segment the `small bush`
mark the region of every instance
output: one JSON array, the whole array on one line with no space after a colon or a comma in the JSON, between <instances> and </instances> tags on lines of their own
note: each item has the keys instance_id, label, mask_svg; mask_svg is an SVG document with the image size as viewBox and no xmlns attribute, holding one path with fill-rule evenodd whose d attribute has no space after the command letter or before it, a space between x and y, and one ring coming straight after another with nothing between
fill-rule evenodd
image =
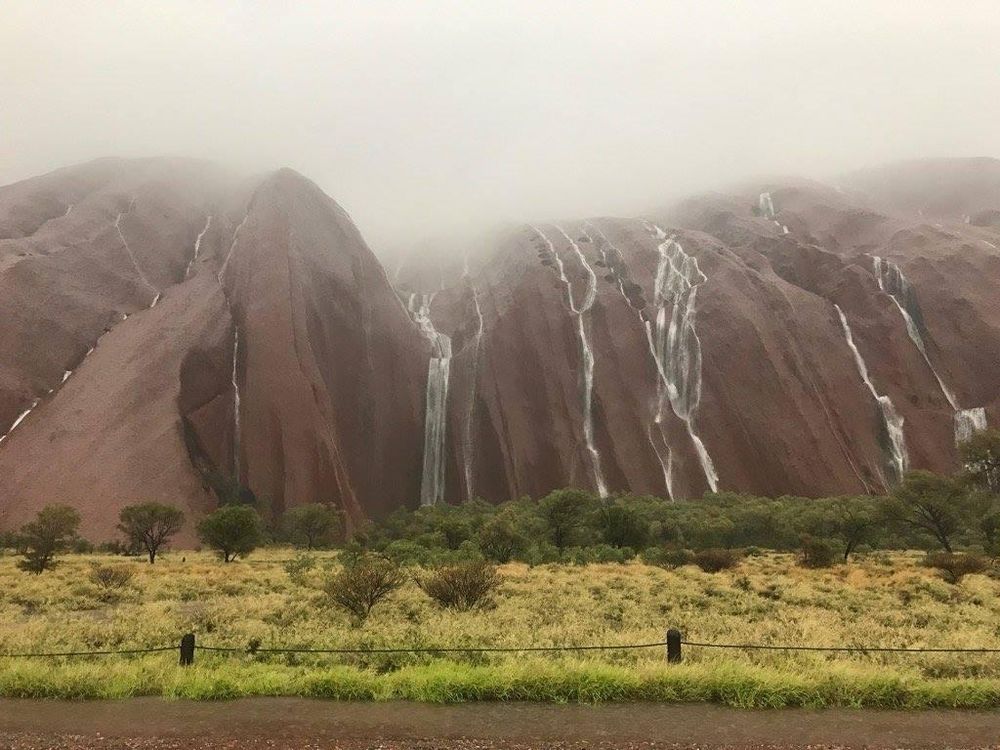
<instances>
[{"instance_id":1,"label":"small bush","mask_svg":"<svg viewBox=\"0 0 1000 750\"><path fill-rule=\"evenodd\" d=\"M284 563L284 569L290 580L294 584L298 586L308 586L308 574L316 568L317 561L314 555L307 553L301 553Z\"/></svg>"},{"instance_id":2,"label":"small bush","mask_svg":"<svg viewBox=\"0 0 1000 750\"><path fill-rule=\"evenodd\" d=\"M828 568L833 565L837 557L837 552L829 542L812 537L807 537L803 539L800 551L800 564L804 567L815 569Z\"/></svg>"},{"instance_id":3,"label":"small bush","mask_svg":"<svg viewBox=\"0 0 1000 750\"><path fill-rule=\"evenodd\" d=\"M334 508L328 505L320 503L312 503L291 509L286 514L284 520L284 526L289 539L297 546L303 546L308 550L331 545L339 533L341 528L340 513Z\"/></svg>"},{"instance_id":4,"label":"small bush","mask_svg":"<svg viewBox=\"0 0 1000 750\"><path fill-rule=\"evenodd\" d=\"M27 572L39 574L56 566L55 555L73 547L81 520L79 513L71 507L62 505L50 505L40 510L35 519L22 527L17 539L19 549L24 559L18 562L18 567Z\"/></svg>"},{"instance_id":5,"label":"small bush","mask_svg":"<svg viewBox=\"0 0 1000 750\"><path fill-rule=\"evenodd\" d=\"M418 584L423 591L443 607L461 610L468 610L485 603L501 584L502 580L495 566L483 561L471 561L441 567L433 571L425 579L418 579Z\"/></svg>"},{"instance_id":6,"label":"small bush","mask_svg":"<svg viewBox=\"0 0 1000 750\"><path fill-rule=\"evenodd\" d=\"M524 540L515 530L512 524L507 518L497 517L485 523L478 533L478 544L482 552L488 559L500 564L508 563L524 546Z\"/></svg>"},{"instance_id":7,"label":"small bush","mask_svg":"<svg viewBox=\"0 0 1000 750\"><path fill-rule=\"evenodd\" d=\"M324 589L332 602L352 615L358 623L364 622L377 604L386 598L404 583L405 576L397 565L389 559L372 555L363 555L346 566L327 583Z\"/></svg>"},{"instance_id":8,"label":"small bush","mask_svg":"<svg viewBox=\"0 0 1000 750\"><path fill-rule=\"evenodd\" d=\"M959 583L965 575L984 572L989 567L988 562L983 558L977 555L956 553L947 553L943 552L930 554L924 560L924 566L940 571L945 580L953 585Z\"/></svg>"},{"instance_id":9,"label":"small bush","mask_svg":"<svg viewBox=\"0 0 1000 750\"><path fill-rule=\"evenodd\" d=\"M694 563L694 553L689 550L654 547L644 550L642 554L644 562L649 565L653 565L664 568L671 569L680 567Z\"/></svg>"},{"instance_id":10,"label":"small bush","mask_svg":"<svg viewBox=\"0 0 1000 750\"><path fill-rule=\"evenodd\" d=\"M118 598L119 594L129 586L134 577L134 569L122 564L110 565L93 564L87 578L101 590L101 600L106 601L112 601Z\"/></svg>"},{"instance_id":11,"label":"small bush","mask_svg":"<svg viewBox=\"0 0 1000 750\"><path fill-rule=\"evenodd\" d=\"M227 564L239 556L246 557L262 542L262 533L260 517L251 507L239 505L225 506L206 516L200 521L197 528L199 537L205 544L216 550L219 556Z\"/></svg>"},{"instance_id":12,"label":"small bush","mask_svg":"<svg viewBox=\"0 0 1000 750\"><path fill-rule=\"evenodd\" d=\"M740 555L733 550L717 548L711 548L696 552L693 557L693 563L706 572L713 573L734 568L740 562Z\"/></svg>"}]
</instances>

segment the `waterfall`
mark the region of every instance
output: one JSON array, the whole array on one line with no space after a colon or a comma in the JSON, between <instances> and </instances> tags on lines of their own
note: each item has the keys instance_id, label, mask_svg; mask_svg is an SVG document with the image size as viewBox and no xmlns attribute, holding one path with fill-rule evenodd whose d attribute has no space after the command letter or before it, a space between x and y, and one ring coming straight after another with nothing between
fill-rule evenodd
<instances>
[{"instance_id":1,"label":"waterfall","mask_svg":"<svg viewBox=\"0 0 1000 750\"><path fill-rule=\"evenodd\" d=\"M236 228L234 232L230 247L223 262L218 273L217 277L221 284L221 282L225 273L241 232L249 217L250 213L250 208L248 207L244 218Z\"/></svg>"},{"instance_id":2,"label":"waterfall","mask_svg":"<svg viewBox=\"0 0 1000 750\"><path fill-rule=\"evenodd\" d=\"M134 253L123 234L121 227L121 221L124 216L130 213L133 209L136 199L133 197L126 212L119 212L114 222L114 226L121 242L125 249L136 273L144 285L154 292L155 296L150 306L153 307L158 301L160 297L160 292L152 284L148 279L142 270Z\"/></svg>"},{"instance_id":3,"label":"waterfall","mask_svg":"<svg viewBox=\"0 0 1000 750\"><path fill-rule=\"evenodd\" d=\"M718 475L706 446L694 429L694 419L701 397L701 348L695 325L697 288L708 280L701 271L696 258L687 254L673 236L668 237L660 227L651 225L657 239L662 240L657 248L659 256L654 286L655 328L650 331L653 341L653 351L660 372L663 387L659 396L661 414L665 399L668 400L676 416L684 421L711 491L718 491Z\"/></svg>"},{"instance_id":4,"label":"waterfall","mask_svg":"<svg viewBox=\"0 0 1000 750\"><path fill-rule=\"evenodd\" d=\"M981 407L962 409L954 393L945 383L931 362L919 328L910 310L916 306L916 298L912 287L899 267L891 261L877 256L872 256L874 272L879 289L884 292L893 300L903 319L910 339L918 349L948 402L954 412L954 432L956 444L965 440L975 431L986 428L985 408Z\"/></svg>"},{"instance_id":5,"label":"waterfall","mask_svg":"<svg viewBox=\"0 0 1000 750\"><path fill-rule=\"evenodd\" d=\"M231 377L231 381L234 393L234 410L233 417L234 421L233 448L233 456L234 478L238 485L240 484L240 458L241 436L240 401L240 389L238 379L238 364L240 339L238 327L234 318L234 346Z\"/></svg>"},{"instance_id":6,"label":"waterfall","mask_svg":"<svg viewBox=\"0 0 1000 750\"><path fill-rule=\"evenodd\" d=\"M957 410L954 416L955 434L956 444L969 439L974 433L987 429L987 419L984 406L974 408Z\"/></svg>"},{"instance_id":7,"label":"waterfall","mask_svg":"<svg viewBox=\"0 0 1000 750\"><path fill-rule=\"evenodd\" d=\"M429 294L410 294L408 309L424 337L431 343L432 353L429 363L425 402L425 421L422 478L421 483L421 506L427 506L443 502L445 486L445 445L447 418L447 403L450 363L452 353L450 337L436 331L430 316L430 307L435 295Z\"/></svg>"},{"instance_id":8,"label":"waterfall","mask_svg":"<svg viewBox=\"0 0 1000 750\"><path fill-rule=\"evenodd\" d=\"M484 328L484 321L477 288L473 285L468 265L468 256L466 255L463 262L463 275L472 293L477 325L473 340L472 368L468 411L466 417L463 432L463 472L465 481L466 497L470 501L473 496L473 468L474 442L472 434L476 392L476 377L478 370L478 365L481 340Z\"/></svg>"},{"instance_id":9,"label":"waterfall","mask_svg":"<svg viewBox=\"0 0 1000 750\"><path fill-rule=\"evenodd\" d=\"M187 266L183 278L186 280L189 276L193 266L197 261L200 255L200 247L203 239L210 227L213 217L209 214L205 226L197 236L192 257Z\"/></svg>"},{"instance_id":10,"label":"waterfall","mask_svg":"<svg viewBox=\"0 0 1000 750\"><path fill-rule=\"evenodd\" d=\"M7 438L28 416L38 405L41 400L36 398L27 409L22 412L14 421L6 433L0 436L0 443L4 442Z\"/></svg>"},{"instance_id":11,"label":"waterfall","mask_svg":"<svg viewBox=\"0 0 1000 750\"><path fill-rule=\"evenodd\" d=\"M774 220L776 216L774 205L770 192L763 192L759 194L758 203L759 213L765 218Z\"/></svg>"},{"instance_id":12,"label":"waterfall","mask_svg":"<svg viewBox=\"0 0 1000 750\"><path fill-rule=\"evenodd\" d=\"M891 458L891 464L896 480L901 479L908 467L908 456L906 451L903 427L904 420L895 409L890 398L877 392L870 378L866 364L854 341L852 332L845 315L839 305L835 305L847 343L853 354L858 371L867 387L879 406L883 423L890 442Z\"/></svg>"},{"instance_id":13,"label":"waterfall","mask_svg":"<svg viewBox=\"0 0 1000 750\"><path fill-rule=\"evenodd\" d=\"M596 489L601 498L607 496L608 492L601 466L600 455L595 443L595 436L593 416L593 382L595 359L587 334L584 317L594 304L597 292L597 280L596 275L578 246L561 227L555 226L556 230L564 237L582 265L588 276L587 286L582 304L578 308L573 297L572 285L565 273L563 261L546 235L536 227L531 227L544 241L550 251L558 269L560 280L565 288L568 307L575 321L577 338L580 346L582 370L582 400L584 443L590 460Z\"/></svg>"},{"instance_id":14,"label":"waterfall","mask_svg":"<svg viewBox=\"0 0 1000 750\"><path fill-rule=\"evenodd\" d=\"M647 438L660 465L664 480L665 489L669 498L675 499L673 484L673 455L662 429L662 416L663 394L667 382L661 363L656 355L653 333L650 325L642 316L642 310L634 307L625 290L622 275L616 274L618 290L628 306L636 312L645 335L651 359L657 371L657 402L652 410L651 421L647 428ZM604 249L605 244L620 255L620 251L612 244L606 234L595 224L589 221L585 225L591 227L601 238L603 244L598 248L606 268L611 269L607 253ZM659 440L654 439L654 427Z\"/></svg>"},{"instance_id":15,"label":"waterfall","mask_svg":"<svg viewBox=\"0 0 1000 750\"><path fill-rule=\"evenodd\" d=\"M955 395L945 384L930 360L918 326L909 309L914 299L912 288L898 266L893 262L878 256L872 256L874 271L878 287L892 299L903 318L908 335L919 351L936 380L942 392L953 410L959 409Z\"/></svg>"}]
</instances>

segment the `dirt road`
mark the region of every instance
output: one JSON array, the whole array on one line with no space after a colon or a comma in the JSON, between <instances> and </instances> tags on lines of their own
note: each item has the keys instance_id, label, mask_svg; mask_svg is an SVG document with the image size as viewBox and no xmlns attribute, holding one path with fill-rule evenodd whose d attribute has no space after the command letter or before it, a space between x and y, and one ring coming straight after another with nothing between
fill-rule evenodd
<instances>
[{"instance_id":1,"label":"dirt road","mask_svg":"<svg viewBox=\"0 0 1000 750\"><path fill-rule=\"evenodd\" d=\"M258 698L228 702L200 703L149 698L115 702L63 702L0 700L0 747L10 750L101 748L112 750L231 748L290 750L380 748L445 748L487 750L491 748L704 748L1000 748L1000 712L923 711L910 713L839 710L742 711L707 705L678 706L646 704L604 705L474 704L447 706L405 703L370 704Z\"/></svg>"}]
</instances>

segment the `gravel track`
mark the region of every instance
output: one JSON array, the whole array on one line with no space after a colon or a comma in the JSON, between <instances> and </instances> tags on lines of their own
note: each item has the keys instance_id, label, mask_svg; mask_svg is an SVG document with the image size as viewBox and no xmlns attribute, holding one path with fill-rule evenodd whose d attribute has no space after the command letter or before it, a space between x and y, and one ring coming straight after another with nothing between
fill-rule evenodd
<instances>
[{"instance_id":1,"label":"gravel track","mask_svg":"<svg viewBox=\"0 0 1000 750\"><path fill-rule=\"evenodd\" d=\"M895 749L1000 748L1000 712L823 710L744 711L708 705L631 704L599 706L483 703L446 706L406 703L338 703L300 699L258 698L224 702L201 703L148 698L124 701L76 702L0 700L0 747L10 750L202 750L318 750L374 748L485 750L496 748L543 750L585 749L656 750L672 748L788 750L792 748Z\"/></svg>"}]
</instances>

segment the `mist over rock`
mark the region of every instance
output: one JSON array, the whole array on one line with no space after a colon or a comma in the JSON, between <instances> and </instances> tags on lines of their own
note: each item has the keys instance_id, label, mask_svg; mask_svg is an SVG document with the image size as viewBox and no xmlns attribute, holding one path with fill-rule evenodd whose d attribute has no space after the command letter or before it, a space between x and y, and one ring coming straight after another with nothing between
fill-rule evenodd
<instances>
[{"instance_id":1,"label":"mist over rock","mask_svg":"<svg viewBox=\"0 0 1000 750\"><path fill-rule=\"evenodd\" d=\"M905 468L954 469L956 431L1000 423L1000 216L1000 162L990 159L922 161L851 174L833 186L788 178L693 198L643 219L602 217L524 225L458 249L414 252L388 275L347 214L308 179L288 169L248 179L197 161L104 159L0 188L0 529L15 528L49 502L80 508L88 538L110 539L121 507L149 500L176 504L193 520L217 504L219 482L241 486L274 515L307 502L328 502L342 508L351 524L424 502L500 501L569 486L687 498L715 489L806 496L883 492Z\"/></svg>"}]
</instances>

